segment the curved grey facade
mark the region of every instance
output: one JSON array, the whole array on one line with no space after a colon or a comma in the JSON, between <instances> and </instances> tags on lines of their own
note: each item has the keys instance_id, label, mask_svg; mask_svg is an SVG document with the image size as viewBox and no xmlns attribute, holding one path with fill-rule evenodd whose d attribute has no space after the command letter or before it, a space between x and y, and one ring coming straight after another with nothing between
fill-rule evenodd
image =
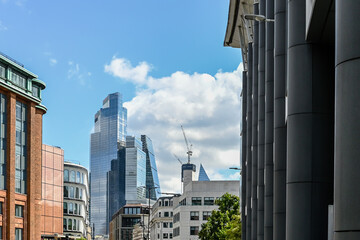
<instances>
[{"instance_id":1,"label":"curved grey facade","mask_svg":"<svg viewBox=\"0 0 360 240\"><path fill-rule=\"evenodd\" d=\"M243 0L230 0L229 19L225 40L225 46L240 47L244 57L244 68L247 73L243 79L243 91L242 96L246 98L246 114L243 114L243 126L247 126L242 139L245 152L242 156L243 175L242 194L242 220L245 225L242 229L244 239L261 239L292 240L339 239L354 240L360 238L360 205L359 201L360 191L354 184L358 181L360 151L357 145L360 141L360 69L360 23L359 18L360 2L348 0ZM266 24L245 19L245 14L259 14L258 7L260 5L260 14L268 18ZM263 63L264 56L263 44L265 40L265 68ZM265 114L265 127L262 125ZM265 69L265 88L263 77ZM263 93L265 97L265 112L264 106ZM265 155L262 147L265 143Z\"/></svg>"}]
</instances>

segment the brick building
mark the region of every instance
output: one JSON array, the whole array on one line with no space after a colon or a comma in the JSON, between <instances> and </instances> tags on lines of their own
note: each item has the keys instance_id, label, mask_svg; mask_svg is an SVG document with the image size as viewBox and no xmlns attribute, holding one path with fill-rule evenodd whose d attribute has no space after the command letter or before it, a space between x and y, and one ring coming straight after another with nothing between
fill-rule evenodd
<instances>
[{"instance_id":1,"label":"brick building","mask_svg":"<svg viewBox=\"0 0 360 240\"><path fill-rule=\"evenodd\" d=\"M37 76L29 71L21 64L3 54L0 54L0 239L40 239L41 235L41 214L42 210L41 197L41 168L42 164L41 160L42 142L42 116L46 112L46 108L41 104L41 90L45 89L45 84L39 80Z\"/></svg>"},{"instance_id":2,"label":"brick building","mask_svg":"<svg viewBox=\"0 0 360 240\"><path fill-rule=\"evenodd\" d=\"M64 155L64 150L58 147L50 146L43 144L42 151L42 210L41 231L41 235L42 239L55 239L58 237L62 237L63 231L63 188Z\"/></svg>"}]
</instances>

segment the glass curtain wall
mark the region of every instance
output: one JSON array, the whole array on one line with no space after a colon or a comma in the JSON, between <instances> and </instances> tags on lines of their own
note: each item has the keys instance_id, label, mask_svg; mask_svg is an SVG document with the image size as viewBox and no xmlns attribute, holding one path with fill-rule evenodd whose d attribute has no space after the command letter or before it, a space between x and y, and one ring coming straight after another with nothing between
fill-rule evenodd
<instances>
[{"instance_id":1,"label":"glass curtain wall","mask_svg":"<svg viewBox=\"0 0 360 240\"><path fill-rule=\"evenodd\" d=\"M27 126L26 128L27 108L24 103L17 101L16 104L16 134L15 157L15 192L26 194L26 171L27 167L26 158L26 148L27 146L26 141L27 133L26 135Z\"/></svg>"}]
</instances>

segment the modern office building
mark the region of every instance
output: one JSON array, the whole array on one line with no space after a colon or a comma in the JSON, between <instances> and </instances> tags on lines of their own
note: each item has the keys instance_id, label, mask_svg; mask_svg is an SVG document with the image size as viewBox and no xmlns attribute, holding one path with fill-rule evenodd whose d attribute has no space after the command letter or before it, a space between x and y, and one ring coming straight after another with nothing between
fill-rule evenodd
<instances>
[{"instance_id":1,"label":"modern office building","mask_svg":"<svg viewBox=\"0 0 360 240\"><path fill-rule=\"evenodd\" d=\"M143 229L143 236L147 236L146 230L148 223L149 210L148 205L144 204L126 204L114 214L110 223L110 240L133 240L133 232L135 224L139 224Z\"/></svg>"},{"instance_id":2,"label":"modern office building","mask_svg":"<svg viewBox=\"0 0 360 240\"><path fill-rule=\"evenodd\" d=\"M63 183L64 161L64 152L61 148L47 145L43 144L42 147L42 203L41 226L41 239L45 240L52 239L57 239L63 237Z\"/></svg>"},{"instance_id":3,"label":"modern office building","mask_svg":"<svg viewBox=\"0 0 360 240\"><path fill-rule=\"evenodd\" d=\"M150 228L151 233L150 235L150 239L161 239L159 240L168 239L172 239L173 237L173 197L160 197L154 205L152 206Z\"/></svg>"},{"instance_id":4,"label":"modern office building","mask_svg":"<svg viewBox=\"0 0 360 240\"><path fill-rule=\"evenodd\" d=\"M113 93L106 97L103 102L103 106L95 115L94 124L95 122L94 131L91 135L90 146L90 154L91 188L91 221L95 226L95 235L104 235L108 234L109 220L111 218L109 211L108 173L111 169L111 161L118 158L118 146L120 143L125 141L127 121L127 109L122 106L122 95L119 93Z\"/></svg>"},{"instance_id":5,"label":"modern office building","mask_svg":"<svg viewBox=\"0 0 360 240\"><path fill-rule=\"evenodd\" d=\"M125 198L126 202L130 201L134 201L138 202L140 200L146 200L146 153L142 150L143 148L141 140L139 138L131 136L126 136L126 150L125 173Z\"/></svg>"},{"instance_id":6,"label":"modern office building","mask_svg":"<svg viewBox=\"0 0 360 240\"><path fill-rule=\"evenodd\" d=\"M63 223L63 231L65 236L72 237L76 238L87 237L87 230L90 225L89 216L89 195L88 170L84 167L78 164L73 163L69 162L64 162L64 187L63 216L64 214Z\"/></svg>"},{"instance_id":7,"label":"modern office building","mask_svg":"<svg viewBox=\"0 0 360 240\"><path fill-rule=\"evenodd\" d=\"M199 239L198 234L201 229L201 224L205 223L213 210L218 208L214 201L226 193L228 193L239 196L239 181L195 181L191 178L194 172L192 167L181 168L185 179L183 182L184 186L183 194L180 196L173 196L173 233L172 237L175 239ZM194 165L192 164L182 164L185 165Z\"/></svg>"},{"instance_id":8,"label":"modern office building","mask_svg":"<svg viewBox=\"0 0 360 240\"><path fill-rule=\"evenodd\" d=\"M40 239L42 227L41 222L42 209L41 198L42 144L42 116L46 113L46 109L41 103L41 91L45 88L45 84L35 74L24 68L24 65L3 54L0 54L0 147L0 239Z\"/></svg>"},{"instance_id":9,"label":"modern office building","mask_svg":"<svg viewBox=\"0 0 360 240\"><path fill-rule=\"evenodd\" d=\"M145 135L141 135L142 149L143 151L146 155L146 188L151 191L150 192L150 197L149 195L149 191L146 192L146 198L149 198L156 201L160 196L161 188L160 190L160 185L155 157L152 141L149 137Z\"/></svg>"},{"instance_id":10,"label":"modern office building","mask_svg":"<svg viewBox=\"0 0 360 240\"><path fill-rule=\"evenodd\" d=\"M360 49L359 45L360 33L360 1L342 0L258 0L231 0L227 27L224 45L242 49L244 67L242 99L242 192L242 237L247 240L264 239L284 240L317 239L353 240L360 239L360 188L355 185L360 180L359 169L360 147L360 106Z\"/></svg>"}]
</instances>

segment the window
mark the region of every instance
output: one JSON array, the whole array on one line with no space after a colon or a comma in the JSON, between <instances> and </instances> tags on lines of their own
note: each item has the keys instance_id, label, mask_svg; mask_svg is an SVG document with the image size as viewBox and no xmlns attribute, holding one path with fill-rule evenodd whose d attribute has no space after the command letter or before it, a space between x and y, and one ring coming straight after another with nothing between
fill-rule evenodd
<instances>
[{"instance_id":1,"label":"window","mask_svg":"<svg viewBox=\"0 0 360 240\"><path fill-rule=\"evenodd\" d=\"M168 223L167 222L163 222L163 228L168 228Z\"/></svg>"},{"instance_id":2,"label":"window","mask_svg":"<svg viewBox=\"0 0 360 240\"><path fill-rule=\"evenodd\" d=\"M39 98L40 98L40 88L36 85L32 85L32 96Z\"/></svg>"},{"instance_id":3,"label":"window","mask_svg":"<svg viewBox=\"0 0 360 240\"><path fill-rule=\"evenodd\" d=\"M81 176L81 183L84 184L84 173L82 173Z\"/></svg>"},{"instance_id":4,"label":"window","mask_svg":"<svg viewBox=\"0 0 360 240\"><path fill-rule=\"evenodd\" d=\"M208 220L208 219L211 215L211 211L204 211L203 214L203 220Z\"/></svg>"},{"instance_id":5,"label":"window","mask_svg":"<svg viewBox=\"0 0 360 240\"><path fill-rule=\"evenodd\" d=\"M68 219L68 230L72 230L73 226L72 221L72 219Z\"/></svg>"},{"instance_id":6,"label":"window","mask_svg":"<svg viewBox=\"0 0 360 240\"><path fill-rule=\"evenodd\" d=\"M15 72L12 72L11 75L11 81L16 85L22 88L26 89L27 85L26 87L26 78L23 76Z\"/></svg>"},{"instance_id":7,"label":"window","mask_svg":"<svg viewBox=\"0 0 360 240\"><path fill-rule=\"evenodd\" d=\"M204 205L214 205L214 197L204 197Z\"/></svg>"},{"instance_id":8,"label":"window","mask_svg":"<svg viewBox=\"0 0 360 240\"><path fill-rule=\"evenodd\" d=\"M69 180L69 171L68 170L64 170L64 181L68 182Z\"/></svg>"},{"instance_id":9,"label":"window","mask_svg":"<svg viewBox=\"0 0 360 240\"><path fill-rule=\"evenodd\" d=\"M79 203L78 208L78 215L81 215L81 205Z\"/></svg>"},{"instance_id":10,"label":"window","mask_svg":"<svg viewBox=\"0 0 360 240\"><path fill-rule=\"evenodd\" d=\"M75 171L70 171L70 180L71 182L75 182Z\"/></svg>"},{"instance_id":11,"label":"window","mask_svg":"<svg viewBox=\"0 0 360 240\"><path fill-rule=\"evenodd\" d=\"M190 220L199 220L199 212L197 211L191 211L190 214Z\"/></svg>"},{"instance_id":12,"label":"window","mask_svg":"<svg viewBox=\"0 0 360 240\"><path fill-rule=\"evenodd\" d=\"M201 197L192 197L192 205L201 205Z\"/></svg>"},{"instance_id":13,"label":"window","mask_svg":"<svg viewBox=\"0 0 360 240\"><path fill-rule=\"evenodd\" d=\"M63 229L64 231L67 230L67 219L63 219Z\"/></svg>"},{"instance_id":14,"label":"window","mask_svg":"<svg viewBox=\"0 0 360 240\"><path fill-rule=\"evenodd\" d=\"M169 233L169 238L172 239L173 238L173 234L171 233Z\"/></svg>"},{"instance_id":15,"label":"window","mask_svg":"<svg viewBox=\"0 0 360 240\"><path fill-rule=\"evenodd\" d=\"M69 196L70 198L74 198L74 187L70 187L70 191Z\"/></svg>"},{"instance_id":16,"label":"window","mask_svg":"<svg viewBox=\"0 0 360 240\"><path fill-rule=\"evenodd\" d=\"M64 186L64 197L68 198L69 196L69 187L68 186Z\"/></svg>"},{"instance_id":17,"label":"window","mask_svg":"<svg viewBox=\"0 0 360 240\"><path fill-rule=\"evenodd\" d=\"M169 227L172 228L173 228L173 223L171 222L169 222Z\"/></svg>"},{"instance_id":18,"label":"window","mask_svg":"<svg viewBox=\"0 0 360 240\"><path fill-rule=\"evenodd\" d=\"M75 189L75 198L78 199L79 199L79 189L77 186Z\"/></svg>"},{"instance_id":19,"label":"window","mask_svg":"<svg viewBox=\"0 0 360 240\"><path fill-rule=\"evenodd\" d=\"M199 227L197 226L191 226L190 229L190 235L198 235L199 229Z\"/></svg>"},{"instance_id":20,"label":"window","mask_svg":"<svg viewBox=\"0 0 360 240\"><path fill-rule=\"evenodd\" d=\"M24 216L23 212L24 208L24 206L20 205L15 205L15 216L18 217L22 217Z\"/></svg>"},{"instance_id":21,"label":"window","mask_svg":"<svg viewBox=\"0 0 360 240\"><path fill-rule=\"evenodd\" d=\"M68 206L68 210L69 214L73 214L74 213L73 210L73 203L69 203Z\"/></svg>"},{"instance_id":22,"label":"window","mask_svg":"<svg viewBox=\"0 0 360 240\"><path fill-rule=\"evenodd\" d=\"M173 217L173 212L170 212L170 216Z\"/></svg>"},{"instance_id":23,"label":"window","mask_svg":"<svg viewBox=\"0 0 360 240\"><path fill-rule=\"evenodd\" d=\"M78 204L76 203L74 203L74 214L78 214Z\"/></svg>"},{"instance_id":24,"label":"window","mask_svg":"<svg viewBox=\"0 0 360 240\"><path fill-rule=\"evenodd\" d=\"M159 217L161 217L161 212L159 212Z\"/></svg>"},{"instance_id":25,"label":"window","mask_svg":"<svg viewBox=\"0 0 360 240\"><path fill-rule=\"evenodd\" d=\"M180 227L178 227L173 230L173 234L175 237L180 235Z\"/></svg>"},{"instance_id":26,"label":"window","mask_svg":"<svg viewBox=\"0 0 360 240\"><path fill-rule=\"evenodd\" d=\"M130 209L126 208L125 207L124 214L129 214L129 210Z\"/></svg>"},{"instance_id":27,"label":"window","mask_svg":"<svg viewBox=\"0 0 360 240\"><path fill-rule=\"evenodd\" d=\"M164 203L165 203L165 206L169 206L169 201L166 200Z\"/></svg>"},{"instance_id":28,"label":"window","mask_svg":"<svg viewBox=\"0 0 360 240\"><path fill-rule=\"evenodd\" d=\"M4 214L3 213L3 202L0 202L0 215Z\"/></svg>"},{"instance_id":29,"label":"window","mask_svg":"<svg viewBox=\"0 0 360 240\"><path fill-rule=\"evenodd\" d=\"M159 206L162 206L162 201L160 199L159 203Z\"/></svg>"},{"instance_id":30,"label":"window","mask_svg":"<svg viewBox=\"0 0 360 240\"><path fill-rule=\"evenodd\" d=\"M1 65L0 66L0 77L2 78L6 78L6 70L5 66Z\"/></svg>"},{"instance_id":31,"label":"window","mask_svg":"<svg viewBox=\"0 0 360 240\"><path fill-rule=\"evenodd\" d=\"M0 226L0 240L1 240L3 239L2 234L3 236L2 231L2 226Z\"/></svg>"},{"instance_id":32,"label":"window","mask_svg":"<svg viewBox=\"0 0 360 240\"><path fill-rule=\"evenodd\" d=\"M157 237L159 240L160 238L160 234L158 232ZM145 237L144 236L144 238L145 238Z\"/></svg>"},{"instance_id":33,"label":"window","mask_svg":"<svg viewBox=\"0 0 360 240\"><path fill-rule=\"evenodd\" d=\"M79 191L79 199L82 200L82 195L83 189L80 188Z\"/></svg>"},{"instance_id":34,"label":"window","mask_svg":"<svg viewBox=\"0 0 360 240\"><path fill-rule=\"evenodd\" d=\"M23 229L20 228L16 228L15 231L15 240L23 240Z\"/></svg>"},{"instance_id":35,"label":"window","mask_svg":"<svg viewBox=\"0 0 360 240\"><path fill-rule=\"evenodd\" d=\"M173 218L173 222L175 223L179 221L180 221L180 213L176 213Z\"/></svg>"},{"instance_id":36,"label":"window","mask_svg":"<svg viewBox=\"0 0 360 240\"><path fill-rule=\"evenodd\" d=\"M186 198L182 200L179 202L179 205L186 205Z\"/></svg>"},{"instance_id":37,"label":"window","mask_svg":"<svg viewBox=\"0 0 360 240\"><path fill-rule=\"evenodd\" d=\"M6 109L6 96L2 94L0 94L0 189L5 189L6 183L6 160L5 162L6 156L6 126L7 122Z\"/></svg>"},{"instance_id":38,"label":"window","mask_svg":"<svg viewBox=\"0 0 360 240\"><path fill-rule=\"evenodd\" d=\"M73 230L76 230L77 222L74 218L73 223Z\"/></svg>"},{"instance_id":39,"label":"window","mask_svg":"<svg viewBox=\"0 0 360 240\"><path fill-rule=\"evenodd\" d=\"M64 202L63 205L63 213L66 214L68 213L68 206L66 202Z\"/></svg>"},{"instance_id":40,"label":"window","mask_svg":"<svg viewBox=\"0 0 360 240\"><path fill-rule=\"evenodd\" d=\"M80 183L80 173L78 170L77 172L76 175L77 173L76 178L76 182L79 183Z\"/></svg>"},{"instance_id":41,"label":"window","mask_svg":"<svg viewBox=\"0 0 360 240\"><path fill-rule=\"evenodd\" d=\"M164 239L168 239L168 233L163 233L163 237Z\"/></svg>"},{"instance_id":42,"label":"window","mask_svg":"<svg viewBox=\"0 0 360 240\"><path fill-rule=\"evenodd\" d=\"M169 212L164 212L164 217L169 217Z\"/></svg>"},{"instance_id":43,"label":"window","mask_svg":"<svg viewBox=\"0 0 360 240\"><path fill-rule=\"evenodd\" d=\"M27 168L26 159L26 155L27 141L26 143L27 136L26 121L27 109L26 105L21 102L17 101L16 104L16 122L15 126L16 130L15 160L15 192L18 193L22 193L22 194L26 193L26 174Z\"/></svg>"}]
</instances>

